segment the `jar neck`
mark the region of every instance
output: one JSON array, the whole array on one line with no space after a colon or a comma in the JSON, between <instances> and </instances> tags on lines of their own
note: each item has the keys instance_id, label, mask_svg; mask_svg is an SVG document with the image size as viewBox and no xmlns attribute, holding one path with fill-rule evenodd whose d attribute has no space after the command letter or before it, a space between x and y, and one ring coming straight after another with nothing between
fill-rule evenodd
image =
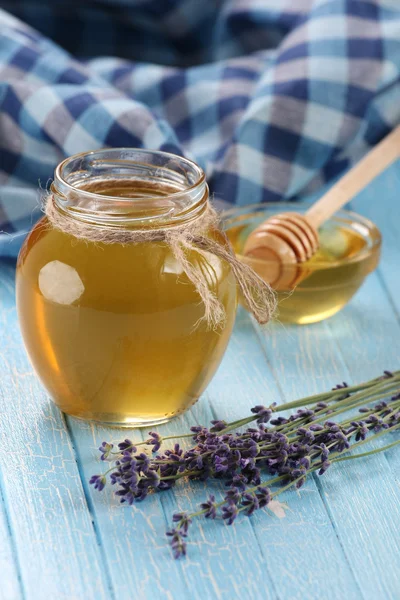
<instances>
[{"instance_id":1,"label":"jar neck","mask_svg":"<svg viewBox=\"0 0 400 600\"><path fill-rule=\"evenodd\" d=\"M73 156L65 160L57 167L51 189L56 208L74 219L96 226L134 229L171 227L195 220L205 212L209 195L204 173L195 163L186 159L164 152L135 149L107 149Z\"/></svg>"}]
</instances>

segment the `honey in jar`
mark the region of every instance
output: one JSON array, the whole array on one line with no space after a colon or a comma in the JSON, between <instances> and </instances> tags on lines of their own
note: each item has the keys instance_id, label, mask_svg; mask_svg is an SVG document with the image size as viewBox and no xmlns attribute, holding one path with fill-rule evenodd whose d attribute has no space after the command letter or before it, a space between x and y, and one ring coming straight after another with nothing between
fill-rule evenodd
<instances>
[{"instance_id":1,"label":"honey in jar","mask_svg":"<svg viewBox=\"0 0 400 600\"><path fill-rule=\"evenodd\" d=\"M226 317L223 328L210 328L204 318L204 308L197 290L165 241L145 241L133 244L95 242L82 239L56 228L44 217L29 234L21 250L17 267L17 304L22 333L31 362L52 399L65 412L75 417L120 426L138 426L162 423L181 413L196 402L217 369L228 343L236 312L236 283L228 263L211 254L206 259L194 250L186 251L186 259L200 271L210 289L224 308ZM208 190L203 171L192 162L166 153L125 149L114 149L83 154L67 159L57 168L51 192L55 209L74 221L112 230L172 228L197 219L207 207ZM225 243L218 229L211 228L205 235Z\"/></svg>"}]
</instances>

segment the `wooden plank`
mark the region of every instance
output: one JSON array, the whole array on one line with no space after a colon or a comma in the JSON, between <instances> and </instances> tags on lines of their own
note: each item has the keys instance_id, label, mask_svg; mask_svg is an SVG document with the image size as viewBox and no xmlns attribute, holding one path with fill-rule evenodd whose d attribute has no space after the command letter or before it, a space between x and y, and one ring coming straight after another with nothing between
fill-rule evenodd
<instances>
[{"instance_id":1,"label":"wooden plank","mask_svg":"<svg viewBox=\"0 0 400 600\"><path fill-rule=\"evenodd\" d=\"M23 597L19 580L18 567L16 561L11 534L7 517L5 505L2 494L0 484L0 571L1 575L0 590L0 600L19 600ZM0 473L0 483L2 478Z\"/></svg>"},{"instance_id":2,"label":"wooden plank","mask_svg":"<svg viewBox=\"0 0 400 600\"><path fill-rule=\"evenodd\" d=\"M380 270L381 286L377 275L371 276L356 297L344 311L326 322L302 328L288 327L283 331L277 326L262 336L268 357L275 372L279 374L287 398L293 398L301 392L305 395L325 388L342 380L361 381L384 369L400 368L400 331L397 317L400 312L398 267L400 256L399 235L400 231L400 205L398 197L400 187L399 166L398 162L387 173L372 184L352 203L352 207L376 222L383 232L383 255ZM393 523L400 522L398 477L400 472L400 454L394 450L384 455L353 463L345 463L329 472L321 479L316 478L323 499L345 553L353 569L360 591L365 598L397 598L400 587L400 560L398 535ZM298 366L286 373L285 358L287 363ZM386 295L385 289L389 291L389 299Z\"/></svg>"},{"instance_id":3,"label":"wooden plank","mask_svg":"<svg viewBox=\"0 0 400 600\"><path fill-rule=\"evenodd\" d=\"M328 471L317 483L328 512L332 519L336 534L356 578L361 595L365 598L394 598L400 587L392 574L400 570L400 560L398 535L392 526L392 522L400 522L399 491L384 455L355 463L345 463ZM332 331L325 322L306 327L287 327L285 332L278 324L263 335L263 342L274 370L278 373L287 399L292 399L328 389L338 382L349 379L349 373L337 347L337 339L350 348L359 347L354 342L348 329L340 326L340 315L332 320ZM331 561L331 551L326 541L319 546L319 551L327 563ZM309 488L300 491L301 498L308 508L309 500ZM362 325L354 316L354 328L359 329ZM379 371L380 363L376 359L373 372ZM364 378L359 371L354 374L355 380ZM294 511L293 495L287 500ZM329 578L330 585L334 586L334 578ZM371 366L366 377L372 377ZM376 338L371 337L371 346Z\"/></svg>"},{"instance_id":4,"label":"wooden plank","mask_svg":"<svg viewBox=\"0 0 400 600\"><path fill-rule=\"evenodd\" d=\"M99 548L82 488L73 450L61 414L50 403L38 382L22 348L22 343L18 329L14 299L14 268L2 265L0 272L0 338L2 342L0 352L0 413L0 463L3 476L2 490L9 513L9 520L21 573L22 584L27 599L89 599L110 598L110 593Z\"/></svg>"},{"instance_id":5,"label":"wooden plank","mask_svg":"<svg viewBox=\"0 0 400 600\"><path fill-rule=\"evenodd\" d=\"M373 599L379 597L393 598L400 593L400 544L397 527L392 525L400 522L400 496L399 477L395 478L395 471L400 474L400 453L394 449L385 455L380 455L362 462L344 463L344 472L358 492L353 499L350 489L348 494L331 494L332 485L339 484L339 468L322 484L336 527L343 530L346 541L347 553L351 562L361 566L356 572L362 588L367 591L366 597ZM328 324L332 336L337 342L346 367L347 377L353 381L368 379L372 372L398 368L400 364L400 327L389 301L376 276L371 276L357 300ZM397 432L379 444L387 443L399 435ZM364 543L368 543L370 551L365 553ZM336 335L344 330L346 335ZM359 543L353 543L358 537Z\"/></svg>"},{"instance_id":6,"label":"wooden plank","mask_svg":"<svg viewBox=\"0 0 400 600\"><path fill-rule=\"evenodd\" d=\"M338 594L346 594L348 598L356 598L358 590L318 491L312 481L309 486L312 492L306 495L306 503L295 494L290 498L292 511L285 520L280 521L275 517L265 513L243 521L230 528L219 522L204 521L193 527L189 558L179 562L172 561L163 536L167 522L176 509L191 510L206 496L203 484L188 482L178 485L173 492L156 495L133 507L122 507L108 494L93 492L93 504L97 525L104 544L113 549L113 559L108 566L117 597L140 585L144 597L151 593L154 598L169 598L172 591L174 600L189 596L194 599L235 597L254 598L284 598L299 599L329 596L334 581ZM190 412L159 430L172 434L178 431L186 432L193 423L207 424L216 415L222 418L233 419L248 413L251 406L263 401L270 402L280 396L247 315L242 312L223 363L207 393ZM97 447L102 440L115 436L110 431L70 420L72 430L86 479L99 470ZM326 552L321 554L320 549L325 544ZM219 494L220 486L213 486L210 490L216 489ZM311 583L314 596L310 596ZM323 571L324 577L317 576ZM136 568L132 569L133 560Z\"/></svg>"},{"instance_id":7,"label":"wooden plank","mask_svg":"<svg viewBox=\"0 0 400 600\"><path fill-rule=\"evenodd\" d=\"M399 274L400 242L400 159L374 181L350 203L350 207L361 214L371 219L380 229L383 235L382 257L379 269L379 274L388 290L392 302L396 309L397 314L400 315L400 279Z\"/></svg>"},{"instance_id":8,"label":"wooden plank","mask_svg":"<svg viewBox=\"0 0 400 600\"><path fill-rule=\"evenodd\" d=\"M276 598L268 567L260 550L251 524L247 521L238 527L228 528L219 522L205 521L194 525L189 543L188 558L174 562L164 533L170 525L173 512L181 510L194 511L213 488L205 490L202 483L185 481L180 483L174 490L148 497L143 503L137 503L133 507L123 506L112 495L110 490L101 493L91 490L96 521L103 545L113 550L107 553L112 583L117 597L129 595L131 589L140 589L141 597L177 600L187 598L189 594L193 600L214 599L243 596L242 587L246 583L245 597L256 597L262 585L265 589L263 596L266 600ZM77 446L83 473L86 481L95 473L100 472L104 466L99 463L98 445L104 440L119 440L126 436L136 440L141 439L139 431L116 431L69 419L72 434ZM203 398L190 412L171 423L156 429L166 435L172 435L178 432L187 433L192 425L200 423L208 424L213 417L207 399ZM257 559L248 551L249 547L254 549ZM221 492L221 485L216 485L217 492Z\"/></svg>"},{"instance_id":9,"label":"wooden plank","mask_svg":"<svg viewBox=\"0 0 400 600\"><path fill-rule=\"evenodd\" d=\"M376 354L382 357L386 364L386 368L399 368L400 344L399 334L400 312L400 279L399 275L400 255L400 204L399 200L400 184L400 161L396 161L380 178L375 181L351 203L351 208L371 219L380 229L382 233L382 258L376 276L380 285L371 286L369 281L369 292L361 312L364 323L363 330L354 333L358 338L362 336L373 328L375 332L375 338L380 341L378 349L367 342L363 350L364 354L363 359L359 361L358 368L363 369L374 363ZM391 451L386 455L392 469L395 476L400 483L400 452Z\"/></svg>"},{"instance_id":10,"label":"wooden plank","mask_svg":"<svg viewBox=\"0 0 400 600\"><path fill-rule=\"evenodd\" d=\"M281 598L295 599L333 597L333 588L336 597L360 598L359 589L318 490L314 481L310 479L300 493L288 493L283 497L291 506L284 520L280 520L263 512L255 514L252 520L257 537L269 564L272 578ZM252 337L252 324L245 312L241 311L225 361L228 365L210 385L210 394L218 415L226 419L229 409L229 399L235 398L233 419L247 414L252 406L259 403L268 404L274 401L280 402L302 396L302 382L299 376L299 355L295 340L282 325L274 325L264 328L256 327L265 355L262 362L258 347L249 348L248 340ZM284 353L280 351L281 340L284 340ZM287 383L293 394L288 394ZM269 364L269 373L264 369Z\"/></svg>"}]
</instances>

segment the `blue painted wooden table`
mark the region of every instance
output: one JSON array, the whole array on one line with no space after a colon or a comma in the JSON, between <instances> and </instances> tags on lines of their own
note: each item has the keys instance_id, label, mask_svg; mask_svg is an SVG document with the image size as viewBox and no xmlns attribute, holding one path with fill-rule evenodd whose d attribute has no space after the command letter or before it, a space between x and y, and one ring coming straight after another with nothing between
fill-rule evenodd
<instances>
[{"instance_id":1,"label":"blue painted wooden table","mask_svg":"<svg viewBox=\"0 0 400 600\"><path fill-rule=\"evenodd\" d=\"M397 449L376 456L335 466L322 478L309 479L300 492L287 492L282 498L290 506L283 520L264 511L229 528L218 522L203 522L193 529L188 558L175 563L163 536L175 509L192 509L206 494L199 483L181 483L172 491L156 495L133 507L123 507L106 491L101 494L88 487L88 478L99 470L97 447L103 439L114 439L120 433L65 418L50 402L27 360L19 333L14 300L14 264L1 263L0 274L0 600L80 600L126 598L161 600L240 598L245 599L400 599L400 453ZM195 423L207 424L215 415L230 420L247 414L254 404L287 401L326 389L343 380L357 382L368 379L385 369L400 369L400 162L388 170L353 202L352 208L373 219L383 231L384 242L382 264L347 307L329 321L309 326L291 327L275 324L264 330L257 328L243 310L239 315L231 343L220 370L202 399L190 412L162 429L169 432L185 431ZM135 440L142 434L128 432Z\"/></svg>"}]
</instances>

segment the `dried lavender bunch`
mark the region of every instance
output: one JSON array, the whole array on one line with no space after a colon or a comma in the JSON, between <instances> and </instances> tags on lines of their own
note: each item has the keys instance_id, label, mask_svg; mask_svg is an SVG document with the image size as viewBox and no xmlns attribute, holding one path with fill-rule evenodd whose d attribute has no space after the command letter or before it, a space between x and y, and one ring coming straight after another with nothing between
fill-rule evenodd
<instances>
[{"instance_id":1,"label":"dried lavender bunch","mask_svg":"<svg viewBox=\"0 0 400 600\"><path fill-rule=\"evenodd\" d=\"M118 450L110 443L104 442L100 447L101 459L113 462L110 469L101 475L95 475L89 480L100 492L108 481L117 488L115 492L122 502L130 504L145 499L150 492L168 490L182 477L204 481L211 479L223 479L228 489L221 501L217 502L213 494L193 514L179 513L173 515L173 528L167 532L175 558L186 554L186 538L190 524L196 517L221 518L230 526L240 513L250 516L257 510L267 506L271 500L291 487L300 488L310 473L324 474L331 464L379 452L400 444L400 439L382 448L343 457L341 453L352 452L364 444L400 427L400 372L385 371L383 376L357 386L349 386L344 382L328 392L281 405L255 406L249 416L231 423L215 420L210 428L200 426L192 427L190 434L164 437L152 431L146 441L134 443L127 439L118 444ZM159 454L161 447L168 439L192 438L194 444L187 450L183 450L178 443ZM137 449L144 444L152 447L153 457ZM297 409L290 417L276 416L279 411ZM262 480L262 473L269 475L269 479ZM341 420L337 418L346 413L347 417ZM358 418L353 414L358 408ZM252 427L241 429L252 423Z\"/></svg>"}]
</instances>

